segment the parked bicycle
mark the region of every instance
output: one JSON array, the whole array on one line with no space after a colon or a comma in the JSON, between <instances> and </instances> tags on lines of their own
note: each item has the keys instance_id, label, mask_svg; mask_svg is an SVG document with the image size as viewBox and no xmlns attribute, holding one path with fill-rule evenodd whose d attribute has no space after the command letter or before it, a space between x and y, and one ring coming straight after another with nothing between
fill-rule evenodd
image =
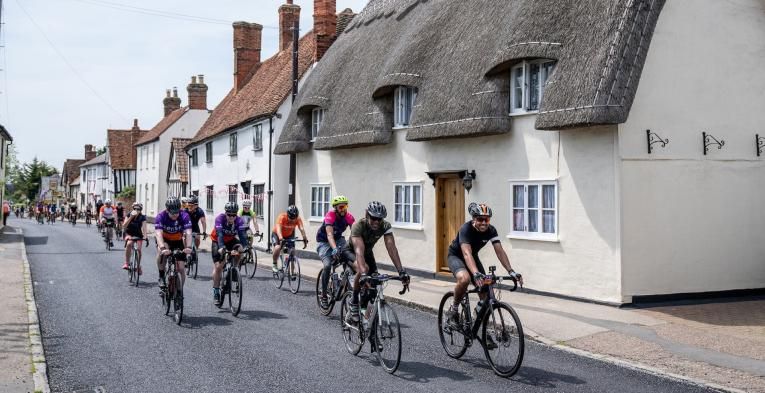
<instances>
[{"instance_id":1,"label":"parked bicycle","mask_svg":"<svg viewBox=\"0 0 765 393\"><path fill-rule=\"evenodd\" d=\"M282 247L282 252L279 256L279 260L277 264L277 271L272 273L274 285L278 288L282 288L285 277L286 277L289 284L290 290L295 295L299 290L301 281L299 260L295 254L295 242L300 241L304 243L303 249L305 249L307 245L307 241L304 239L298 239L294 238L284 238L281 243ZM285 260L285 255L287 256Z\"/></svg>"},{"instance_id":2,"label":"parked bicycle","mask_svg":"<svg viewBox=\"0 0 765 393\"><path fill-rule=\"evenodd\" d=\"M471 316L469 296L465 295L459 305L458 322L453 325L448 322L445 314L453 302L454 293L450 291L444 295L440 303L438 315L438 327L440 340L448 356L457 359L462 357L476 339L483 348L485 357L496 374L503 377L510 377L518 371L523 361L524 349L524 337L521 322L515 310L508 304L501 301L501 289L496 286L506 280L510 280L514 283L510 291L516 291L518 284L517 278L513 276L496 276L496 266L490 266L488 275L484 276L483 285L479 288L472 289L467 293L485 293L487 298L477 303L475 319Z\"/></svg>"},{"instance_id":3,"label":"parked bicycle","mask_svg":"<svg viewBox=\"0 0 765 393\"><path fill-rule=\"evenodd\" d=\"M144 240L146 241L146 247L148 247L148 240L140 237L131 237L128 239L133 241L132 245L133 249L132 257L128 265L128 270L129 282L134 282L135 286L137 287L139 283L139 278L141 274L140 261L141 263L141 257L139 241ZM127 247L127 239L125 242L125 247Z\"/></svg>"},{"instance_id":4,"label":"parked bicycle","mask_svg":"<svg viewBox=\"0 0 765 393\"><path fill-rule=\"evenodd\" d=\"M254 278L257 268L258 261L257 257L257 253L253 247L255 238L258 238L258 243L262 242L263 233L255 233L253 236L248 230L248 238L249 246L247 252L243 253L240 259L240 263L239 268L241 274L242 272L245 276L249 276L250 279ZM248 265L252 265L251 273L248 273L249 268Z\"/></svg>"},{"instance_id":5,"label":"parked bicycle","mask_svg":"<svg viewBox=\"0 0 765 393\"><path fill-rule=\"evenodd\" d=\"M327 304L325 308L322 304L321 297L321 282L323 270L320 269L316 279L316 301L322 315L326 316L330 315L336 302L342 300L346 293L352 289L352 278L355 272L351 263L339 254L337 258L333 263L330 278L327 287ZM338 266L342 266L342 271L339 275L336 270Z\"/></svg>"},{"instance_id":6,"label":"parked bicycle","mask_svg":"<svg viewBox=\"0 0 765 393\"><path fill-rule=\"evenodd\" d=\"M233 264L236 256L233 251L229 251L224 248L223 258L224 264L222 275L222 280L220 301L216 304L220 308L224 303L226 295L228 296L229 309L234 316L237 316L241 310L243 291L242 280L239 269L235 268ZM247 254L249 248L244 248L241 253Z\"/></svg>"},{"instance_id":7,"label":"parked bicycle","mask_svg":"<svg viewBox=\"0 0 765 393\"><path fill-rule=\"evenodd\" d=\"M351 317L349 304L353 296L353 292L347 292L342 300L340 316L341 327L347 351L356 356L363 347L365 340L369 338L371 349L386 372L393 374L399 366L401 357L401 331L396 312L385 300L384 291L388 281L393 280L401 281L401 278L382 274L376 274L371 276L363 275L360 281L361 289L359 315L355 322ZM402 295L409 290L408 284L398 293Z\"/></svg>"},{"instance_id":8,"label":"parked bicycle","mask_svg":"<svg viewBox=\"0 0 765 393\"><path fill-rule=\"evenodd\" d=\"M177 260L189 260L182 250L172 250L170 254L162 257L162 262L165 267L165 272L166 286L160 290L160 295L165 312L165 315L169 315L172 308L173 314L173 319L176 324L180 325L183 315L183 287L180 274L177 269Z\"/></svg>"}]
</instances>

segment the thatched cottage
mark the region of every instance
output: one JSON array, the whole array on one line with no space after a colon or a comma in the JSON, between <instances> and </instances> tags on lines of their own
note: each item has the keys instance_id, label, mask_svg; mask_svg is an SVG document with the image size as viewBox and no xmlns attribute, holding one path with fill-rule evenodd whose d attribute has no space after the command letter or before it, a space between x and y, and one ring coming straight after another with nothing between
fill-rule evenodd
<instances>
[{"instance_id":1,"label":"thatched cottage","mask_svg":"<svg viewBox=\"0 0 765 393\"><path fill-rule=\"evenodd\" d=\"M717 1L713 0L588 0L573 2L529 0L498 1L482 0L372 0L347 28L306 81L294 105L275 153L297 155L297 200L315 232L330 195L345 194L351 199L351 211L360 215L369 199L386 203L405 266L426 273L448 273L444 254L459 225L468 218L464 207L471 201L483 201L494 207L494 220L516 269L524 273L532 289L611 303L626 303L648 296L765 288L765 211L758 202L765 191L765 131L762 127L765 79L760 70L765 59L765 4L756 0ZM485 265L498 264L489 246L481 253ZM386 259L383 247L375 253Z\"/></svg>"}]
</instances>

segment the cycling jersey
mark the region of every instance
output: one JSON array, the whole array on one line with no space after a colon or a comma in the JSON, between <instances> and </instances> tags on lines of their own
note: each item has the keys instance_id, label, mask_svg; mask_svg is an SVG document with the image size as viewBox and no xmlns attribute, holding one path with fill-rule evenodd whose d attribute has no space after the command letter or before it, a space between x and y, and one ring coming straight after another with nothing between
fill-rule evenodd
<instances>
[{"instance_id":1,"label":"cycling jersey","mask_svg":"<svg viewBox=\"0 0 765 393\"><path fill-rule=\"evenodd\" d=\"M332 226L333 230L333 234L335 239L342 237L343 232L350 226L354 224L355 220L353 216L348 212L346 212L345 216L338 215L334 210L330 210L325 216L322 224L318 231L316 239L320 243L324 243L328 242L328 239L326 231L326 226Z\"/></svg>"},{"instance_id":2,"label":"cycling jersey","mask_svg":"<svg viewBox=\"0 0 765 393\"><path fill-rule=\"evenodd\" d=\"M188 211L192 224L192 232L195 233L201 233L199 225L201 218L205 217L205 213L203 209L202 209L198 207L193 211Z\"/></svg>"},{"instance_id":3,"label":"cycling jersey","mask_svg":"<svg viewBox=\"0 0 765 393\"><path fill-rule=\"evenodd\" d=\"M125 230L126 234L132 237L139 237L143 238L144 237L142 229L143 225L146 220L146 216L142 214L138 214L129 222Z\"/></svg>"},{"instance_id":4,"label":"cycling jersey","mask_svg":"<svg viewBox=\"0 0 765 393\"><path fill-rule=\"evenodd\" d=\"M248 212L246 212L242 209L240 209L237 216L241 217L245 224L245 225L249 225L249 222L256 217L254 212L251 208Z\"/></svg>"},{"instance_id":5,"label":"cycling jersey","mask_svg":"<svg viewBox=\"0 0 765 393\"><path fill-rule=\"evenodd\" d=\"M73 212L76 212L77 210L77 206L70 206L70 210Z\"/></svg>"},{"instance_id":6,"label":"cycling jersey","mask_svg":"<svg viewBox=\"0 0 765 393\"><path fill-rule=\"evenodd\" d=\"M216 217L215 223L215 227L211 234L212 240L218 244L219 248L224 246L224 243L230 243L236 240L237 235L242 246L246 246L248 242L246 238L246 234L247 226L242 218L237 216L233 223L229 224L225 213L222 213Z\"/></svg>"},{"instance_id":7,"label":"cycling jersey","mask_svg":"<svg viewBox=\"0 0 765 393\"><path fill-rule=\"evenodd\" d=\"M492 244L499 243L500 239L497 231L495 227L490 224L486 232L480 232L473 226L472 221L467 221L460 229L457 236L453 241L449 247L448 255L458 258L464 262L464 257L461 248L461 244L470 244L473 258L476 263L480 263L478 256L479 250L484 247L487 243L491 242Z\"/></svg>"},{"instance_id":8,"label":"cycling jersey","mask_svg":"<svg viewBox=\"0 0 765 393\"><path fill-rule=\"evenodd\" d=\"M372 229L366 217L353 224L351 231L351 237L359 237L362 239L365 246L365 253L370 254L374 246L380 238L386 235L393 234L392 225L383 219L379 227L376 231Z\"/></svg>"},{"instance_id":9,"label":"cycling jersey","mask_svg":"<svg viewBox=\"0 0 765 393\"><path fill-rule=\"evenodd\" d=\"M184 231L191 229L191 221L187 212L181 210L176 219L172 219L167 211L164 210L158 214L155 219L155 230L163 230L163 239L171 241L182 241Z\"/></svg>"},{"instance_id":10,"label":"cycling jersey","mask_svg":"<svg viewBox=\"0 0 765 393\"><path fill-rule=\"evenodd\" d=\"M295 228L298 227L302 227L303 223L300 217L298 217L294 220L289 219L287 213L283 212L277 218L274 226L272 230L274 234L277 233L277 228L281 228L283 238L288 238L293 237Z\"/></svg>"},{"instance_id":11,"label":"cycling jersey","mask_svg":"<svg viewBox=\"0 0 765 393\"><path fill-rule=\"evenodd\" d=\"M114 218L115 210L113 207L102 206L99 211L99 213L103 218L108 219L112 219Z\"/></svg>"},{"instance_id":12,"label":"cycling jersey","mask_svg":"<svg viewBox=\"0 0 765 393\"><path fill-rule=\"evenodd\" d=\"M124 219L124 207L116 207L115 211L116 211L117 218L121 220Z\"/></svg>"}]
</instances>

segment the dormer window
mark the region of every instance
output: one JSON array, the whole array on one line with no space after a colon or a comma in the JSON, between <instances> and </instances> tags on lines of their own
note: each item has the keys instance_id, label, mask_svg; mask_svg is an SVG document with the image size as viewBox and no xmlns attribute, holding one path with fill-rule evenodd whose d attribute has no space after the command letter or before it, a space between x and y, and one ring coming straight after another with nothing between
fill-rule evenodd
<instances>
[{"instance_id":1,"label":"dormer window","mask_svg":"<svg viewBox=\"0 0 765 393\"><path fill-rule=\"evenodd\" d=\"M409 127L411 124L411 117L417 94L417 87L401 86L395 89L394 94L394 128L400 128Z\"/></svg>"},{"instance_id":2,"label":"dormer window","mask_svg":"<svg viewBox=\"0 0 765 393\"><path fill-rule=\"evenodd\" d=\"M545 86L555 67L555 61L545 59L524 61L511 68L511 87L510 114L519 114L531 112L537 112L541 103Z\"/></svg>"},{"instance_id":3,"label":"dormer window","mask_svg":"<svg viewBox=\"0 0 765 393\"><path fill-rule=\"evenodd\" d=\"M324 116L324 109L320 108L314 108L312 111L311 135L311 141L314 141L317 137L320 131Z\"/></svg>"}]
</instances>

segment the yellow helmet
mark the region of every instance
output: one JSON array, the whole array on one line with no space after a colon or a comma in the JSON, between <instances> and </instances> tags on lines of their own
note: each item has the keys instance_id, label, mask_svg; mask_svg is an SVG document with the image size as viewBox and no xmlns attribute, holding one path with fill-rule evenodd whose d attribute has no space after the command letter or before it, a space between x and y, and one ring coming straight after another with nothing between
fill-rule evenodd
<instances>
[{"instance_id":1,"label":"yellow helmet","mask_svg":"<svg viewBox=\"0 0 765 393\"><path fill-rule=\"evenodd\" d=\"M340 204L348 204L349 202L348 198L346 196L342 195L337 195L339 196L336 196L332 199L331 204L334 207Z\"/></svg>"}]
</instances>

